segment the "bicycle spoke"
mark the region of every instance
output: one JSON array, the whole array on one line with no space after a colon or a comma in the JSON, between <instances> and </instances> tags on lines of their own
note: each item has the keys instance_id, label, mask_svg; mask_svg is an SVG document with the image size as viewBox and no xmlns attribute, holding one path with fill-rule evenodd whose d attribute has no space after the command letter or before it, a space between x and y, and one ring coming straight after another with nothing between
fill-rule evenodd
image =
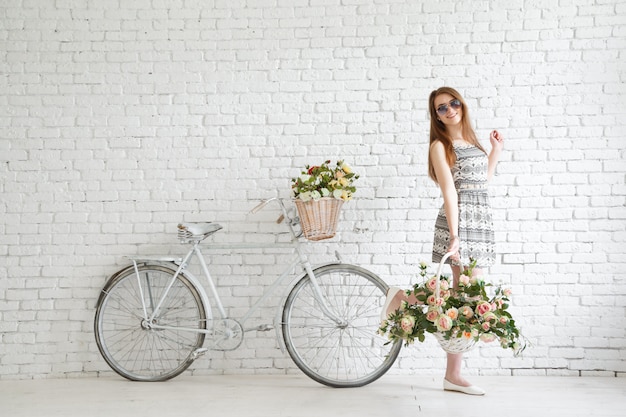
<instances>
[{"instance_id":1,"label":"bicycle spoke","mask_svg":"<svg viewBox=\"0 0 626 417\"><path fill-rule=\"evenodd\" d=\"M205 329L207 323L204 307L196 289L183 275L179 275L173 283L155 316L151 317L158 302L162 299L175 271L161 266L152 265L139 268L144 299L143 304L138 285L137 277L133 268L115 276L115 281L106 287L106 292L98 302L95 322L96 338L100 351L107 362L115 371L126 378L134 380L157 381L171 378L183 372L190 364L189 355L203 345L205 334L179 330L161 329L158 325L174 327ZM144 316L144 302L150 321Z\"/></svg>"},{"instance_id":2,"label":"bicycle spoke","mask_svg":"<svg viewBox=\"0 0 626 417\"><path fill-rule=\"evenodd\" d=\"M377 335L379 323L379 309L387 287L380 279L367 271L350 265L332 265L314 270L315 277L322 293L318 296L307 275L292 290L287 300L283 316L283 333L289 353L300 369L313 379L326 385L338 387L360 386L371 382L380 377L393 363L402 345L397 344L386 344L387 340ZM318 298L322 297L334 315L343 321L338 324L322 312Z\"/></svg>"}]
</instances>

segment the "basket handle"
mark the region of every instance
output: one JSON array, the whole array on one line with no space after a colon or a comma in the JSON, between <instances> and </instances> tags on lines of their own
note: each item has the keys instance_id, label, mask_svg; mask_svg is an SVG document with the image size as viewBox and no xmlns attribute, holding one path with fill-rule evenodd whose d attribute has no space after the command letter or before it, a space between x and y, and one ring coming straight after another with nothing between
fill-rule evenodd
<instances>
[{"instance_id":1,"label":"basket handle","mask_svg":"<svg viewBox=\"0 0 626 417\"><path fill-rule=\"evenodd\" d=\"M438 269L436 274L438 278L440 277L442 270L446 260L455 253L453 252L447 252L442 258L439 264Z\"/></svg>"},{"instance_id":2,"label":"basket handle","mask_svg":"<svg viewBox=\"0 0 626 417\"><path fill-rule=\"evenodd\" d=\"M439 264L436 275L437 278L436 283L435 293L436 297L439 297L440 291L440 278L442 270L446 260L455 253L453 252L447 252L442 258Z\"/></svg>"}]
</instances>

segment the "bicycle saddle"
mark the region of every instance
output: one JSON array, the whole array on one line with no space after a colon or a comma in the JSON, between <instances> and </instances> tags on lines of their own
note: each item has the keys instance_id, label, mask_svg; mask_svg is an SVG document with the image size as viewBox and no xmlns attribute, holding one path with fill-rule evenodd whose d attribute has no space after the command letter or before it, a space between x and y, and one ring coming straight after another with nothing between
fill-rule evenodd
<instances>
[{"instance_id":1,"label":"bicycle saddle","mask_svg":"<svg viewBox=\"0 0 626 417\"><path fill-rule=\"evenodd\" d=\"M179 223L178 226L178 236L182 241L197 240L202 240L214 233L222 229L222 226L216 223Z\"/></svg>"}]
</instances>

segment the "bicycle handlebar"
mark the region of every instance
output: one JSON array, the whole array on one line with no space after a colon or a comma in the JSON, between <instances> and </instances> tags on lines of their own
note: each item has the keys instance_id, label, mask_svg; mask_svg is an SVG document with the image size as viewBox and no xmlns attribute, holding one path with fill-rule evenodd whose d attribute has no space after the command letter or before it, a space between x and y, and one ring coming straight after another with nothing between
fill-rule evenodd
<instances>
[{"instance_id":1,"label":"bicycle handlebar","mask_svg":"<svg viewBox=\"0 0 626 417\"><path fill-rule=\"evenodd\" d=\"M288 220L287 224L294 238L301 236L302 232L298 233L293 229L294 225L299 224L299 220L297 217L291 218L288 211L283 202L283 200L277 197L273 197L268 199L262 200L261 202L251 209L249 213L252 214L259 212L263 208L272 201L276 201L279 205L282 213L277 219L275 223L280 224L286 219Z\"/></svg>"},{"instance_id":2,"label":"bicycle handlebar","mask_svg":"<svg viewBox=\"0 0 626 417\"><path fill-rule=\"evenodd\" d=\"M277 199L274 196L273 198L262 200L258 205L251 209L249 213L253 214L256 213L262 209L270 202Z\"/></svg>"}]
</instances>

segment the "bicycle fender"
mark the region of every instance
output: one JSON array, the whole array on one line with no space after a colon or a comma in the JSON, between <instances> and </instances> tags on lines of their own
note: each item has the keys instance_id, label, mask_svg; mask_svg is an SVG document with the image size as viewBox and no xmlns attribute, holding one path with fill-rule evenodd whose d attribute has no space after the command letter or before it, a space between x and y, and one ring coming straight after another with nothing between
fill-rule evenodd
<instances>
[{"instance_id":1,"label":"bicycle fender","mask_svg":"<svg viewBox=\"0 0 626 417\"><path fill-rule=\"evenodd\" d=\"M131 264L113 273L110 277L106 279L105 283L100 292L98 303L99 304L101 298L106 294L108 290L112 285L116 278L120 275L127 272L129 269L133 269L133 265Z\"/></svg>"},{"instance_id":2,"label":"bicycle fender","mask_svg":"<svg viewBox=\"0 0 626 417\"><path fill-rule=\"evenodd\" d=\"M134 265L130 264L115 272L106 280L101 292L106 292L111 286L115 280L118 276L125 273L130 270L134 270ZM174 274L178 268L178 267L175 263L171 262L153 262L149 263L145 262L137 262L140 264L150 265L154 265L162 267L166 267L171 269Z\"/></svg>"},{"instance_id":3,"label":"bicycle fender","mask_svg":"<svg viewBox=\"0 0 626 417\"><path fill-rule=\"evenodd\" d=\"M307 275L307 274L306 270L303 270L299 275L290 281L289 285L286 286L289 291L287 291L284 297L286 298L294 285L299 281ZM333 265L338 265L342 263L342 262L336 260L330 262L319 264L314 265L313 264L312 269L314 272L318 269L326 266Z\"/></svg>"},{"instance_id":4,"label":"bicycle fender","mask_svg":"<svg viewBox=\"0 0 626 417\"><path fill-rule=\"evenodd\" d=\"M211 305L207 294L204 287L192 273L186 270L181 271L181 273L186 278L195 286L200 296L205 307L205 309L207 320L212 320ZM118 276L125 273L130 270L134 270L134 265L130 264L114 273L108 278L100 292L99 300L104 297L109 289L113 284ZM180 266L173 262L150 262L145 265L153 265L167 268L171 270L174 275Z\"/></svg>"}]
</instances>

